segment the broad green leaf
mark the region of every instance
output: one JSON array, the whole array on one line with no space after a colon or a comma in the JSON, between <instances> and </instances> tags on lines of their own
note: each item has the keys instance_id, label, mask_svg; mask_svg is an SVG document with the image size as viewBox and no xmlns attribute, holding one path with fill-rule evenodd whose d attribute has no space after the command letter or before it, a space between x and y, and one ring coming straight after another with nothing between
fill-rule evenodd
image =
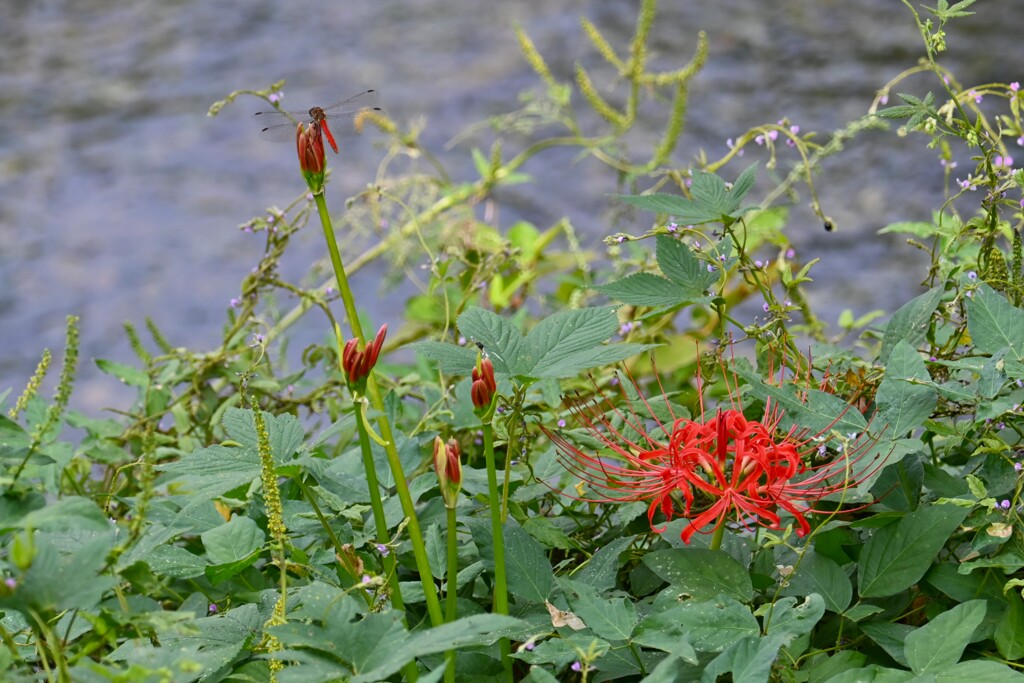
<instances>
[{"instance_id":1,"label":"broad green leaf","mask_svg":"<svg viewBox=\"0 0 1024 683\"><path fill-rule=\"evenodd\" d=\"M447 560L447 536L441 532L441 524L432 524L426 528L424 539L428 560L433 578L442 579L446 576Z\"/></svg>"},{"instance_id":2,"label":"broad green leaf","mask_svg":"<svg viewBox=\"0 0 1024 683\"><path fill-rule=\"evenodd\" d=\"M694 600L707 600L720 594L746 602L752 599L753 591L750 575L740 563L724 552L697 548L677 548L651 552L643 555L643 563L680 593Z\"/></svg>"},{"instance_id":3,"label":"broad green leaf","mask_svg":"<svg viewBox=\"0 0 1024 683\"><path fill-rule=\"evenodd\" d=\"M601 597L595 589L587 584L560 577L557 582L565 594L571 609L587 626L597 636L612 642L628 640L637 620L633 603L621 597L608 599Z\"/></svg>"},{"instance_id":4,"label":"broad green leaf","mask_svg":"<svg viewBox=\"0 0 1024 683\"><path fill-rule=\"evenodd\" d=\"M508 589L516 597L535 602L544 602L549 596L554 585L553 571L542 547L525 531L515 524L507 523L504 527L505 553Z\"/></svg>"},{"instance_id":5,"label":"broad green leaf","mask_svg":"<svg viewBox=\"0 0 1024 683\"><path fill-rule=\"evenodd\" d=\"M937 403L937 391L930 385L931 379L929 373L917 351L904 341L900 341L893 349L887 362L885 376L879 387L875 398L878 414L875 419L877 423L886 427L889 438L898 438L923 423L935 410Z\"/></svg>"},{"instance_id":6,"label":"broad green leaf","mask_svg":"<svg viewBox=\"0 0 1024 683\"><path fill-rule=\"evenodd\" d=\"M908 514L896 524L891 524L878 530L866 543L859 558L859 589L862 597L882 597L895 594L910 587L924 575L947 540L967 515L968 509L952 505L932 505Z\"/></svg>"},{"instance_id":7,"label":"broad green leaf","mask_svg":"<svg viewBox=\"0 0 1024 683\"><path fill-rule=\"evenodd\" d=\"M924 341L934 313L944 294L944 288L940 286L916 297L898 309L892 316L887 326L883 336L880 359L883 363L887 361L890 354L898 342L904 341L912 347L916 347Z\"/></svg>"},{"instance_id":8,"label":"broad green leaf","mask_svg":"<svg viewBox=\"0 0 1024 683\"><path fill-rule=\"evenodd\" d=\"M296 417L290 414L274 415L264 412L263 417L268 433L269 440L275 462L279 464L289 459L302 444L304 437L304 429ZM229 437L243 446L255 451L258 447L258 442L253 414L251 410L231 408L226 411L222 422Z\"/></svg>"},{"instance_id":9,"label":"broad green leaf","mask_svg":"<svg viewBox=\"0 0 1024 683\"><path fill-rule=\"evenodd\" d=\"M714 683L719 677L728 672L732 672L732 680L747 683L767 683L771 674L773 665L780 649L787 641L786 635L771 635L761 638L750 636L734 643L708 664L701 678L702 683Z\"/></svg>"},{"instance_id":10,"label":"broad green leaf","mask_svg":"<svg viewBox=\"0 0 1024 683\"><path fill-rule=\"evenodd\" d=\"M688 290L665 278L651 273L641 273L630 274L624 278L607 284L594 286L593 289L616 301L633 306L664 307L676 306L692 300L694 295Z\"/></svg>"},{"instance_id":11,"label":"broad green leaf","mask_svg":"<svg viewBox=\"0 0 1024 683\"><path fill-rule=\"evenodd\" d=\"M97 532L104 532L110 529L111 523L96 502L85 498L75 497L67 497L53 502L41 508L31 511L19 520L5 520L5 524L15 528L52 531L87 530Z\"/></svg>"},{"instance_id":12,"label":"broad green leaf","mask_svg":"<svg viewBox=\"0 0 1024 683\"><path fill-rule=\"evenodd\" d=\"M258 640L260 631L268 615L261 614L256 604L249 603L240 605L221 614L192 621L188 630L177 629L162 631L158 634L161 645L172 650L194 648L207 656L203 661L204 669L201 674L208 675L233 661L245 648Z\"/></svg>"},{"instance_id":13,"label":"broad green leaf","mask_svg":"<svg viewBox=\"0 0 1024 683\"><path fill-rule=\"evenodd\" d=\"M99 604L105 593L117 584L117 580L105 574L106 558L114 543L114 535L109 528L101 532L89 531L59 532L36 532L32 538L35 551L30 567L17 575L17 586L5 596L0 596L0 608L13 608L27 614L32 610L43 612L79 609L91 609Z\"/></svg>"},{"instance_id":14,"label":"broad green leaf","mask_svg":"<svg viewBox=\"0 0 1024 683\"><path fill-rule=\"evenodd\" d=\"M684 290L689 298L697 298L703 296L708 289L720 278L716 272L709 272L706 264L695 257L688 246L680 240L664 235L659 235L656 239L656 254L659 267L664 275L676 285Z\"/></svg>"},{"instance_id":15,"label":"broad green leaf","mask_svg":"<svg viewBox=\"0 0 1024 683\"><path fill-rule=\"evenodd\" d=\"M187 507L191 507L211 498L241 486L250 484L260 477L260 460L258 454L252 449L215 445L192 452L180 460L157 466L158 470L176 474L187 482L186 487L192 496L192 500Z\"/></svg>"},{"instance_id":16,"label":"broad green leaf","mask_svg":"<svg viewBox=\"0 0 1024 683\"><path fill-rule=\"evenodd\" d=\"M815 625L819 622L825 611L825 603L821 596L815 593L811 593L799 605L794 597L787 597L776 600L770 611L766 605L758 609L757 613L762 616L765 624L764 635L781 635L789 639L801 636L811 632Z\"/></svg>"},{"instance_id":17,"label":"broad green leaf","mask_svg":"<svg viewBox=\"0 0 1024 683\"><path fill-rule=\"evenodd\" d=\"M827 557L808 551L799 562L793 574L787 578L787 585L782 588L781 595L792 596L806 596L817 593L823 600L824 607L832 612L841 613L850 605L853 593L852 583L846 573L839 564Z\"/></svg>"},{"instance_id":18,"label":"broad green leaf","mask_svg":"<svg viewBox=\"0 0 1024 683\"><path fill-rule=\"evenodd\" d=\"M712 601L691 600L665 611L652 614L637 625L635 640L639 642L643 635L655 629L668 629L686 636L696 651L703 652L719 652L747 636L760 636L760 626L748 607L728 597L720 596Z\"/></svg>"},{"instance_id":19,"label":"broad green leaf","mask_svg":"<svg viewBox=\"0 0 1024 683\"><path fill-rule=\"evenodd\" d=\"M574 548L574 543L564 531L549 517L536 516L538 517L530 517L523 522L522 528L546 548L556 548L564 550L570 550Z\"/></svg>"},{"instance_id":20,"label":"broad green leaf","mask_svg":"<svg viewBox=\"0 0 1024 683\"><path fill-rule=\"evenodd\" d=\"M470 375L476 363L477 357L477 349L475 345L458 346L453 344L434 341L421 341L410 345L418 354L438 364L438 368L446 374L459 375ZM496 359L492 357L492 363L497 363Z\"/></svg>"},{"instance_id":21,"label":"broad green leaf","mask_svg":"<svg viewBox=\"0 0 1024 683\"><path fill-rule=\"evenodd\" d=\"M653 193L646 195L613 195L619 200L650 212L666 214L673 217L681 223L697 225L718 220L719 214L705 206L681 196L658 193Z\"/></svg>"},{"instance_id":22,"label":"broad green leaf","mask_svg":"<svg viewBox=\"0 0 1024 683\"><path fill-rule=\"evenodd\" d=\"M1011 348L1017 361L1024 358L1024 310L1015 307L1000 294L985 284L981 284L970 299L966 303L968 329L976 349L982 353L993 354L1005 348Z\"/></svg>"},{"instance_id":23,"label":"broad green leaf","mask_svg":"<svg viewBox=\"0 0 1024 683\"><path fill-rule=\"evenodd\" d=\"M905 655L911 669L918 675L940 672L957 663L969 643L974 632L983 619L986 611L986 602L982 600L973 600L958 605L934 618L927 624L907 635L905 643Z\"/></svg>"},{"instance_id":24,"label":"broad green leaf","mask_svg":"<svg viewBox=\"0 0 1024 683\"><path fill-rule=\"evenodd\" d=\"M826 679L827 683L912 683L933 683L933 679L926 678L923 680L916 678L912 672L875 665L847 670L840 674Z\"/></svg>"},{"instance_id":25,"label":"broad green leaf","mask_svg":"<svg viewBox=\"0 0 1024 683\"><path fill-rule=\"evenodd\" d=\"M228 522L201 535L208 559L215 564L225 564L246 558L261 547L266 538L264 533L254 521L247 517L235 516Z\"/></svg>"},{"instance_id":26,"label":"broad green leaf","mask_svg":"<svg viewBox=\"0 0 1024 683\"><path fill-rule=\"evenodd\" d=\"M997 625L994 637L998 651L1006 660L1019 660L1024 658L1024 602L1017 591L1010 591L1007 596L1008 608Z\"/></svg>"},{"instance_id":27,"label":"broad green leaf","mask_svg":"<svg viewBox=\"0 0 1024 683\"><path fill-rule=\"evenodd\" d=\"M149 377L146 372L138 368L109 360L101 359L96 359L95 364L104 373L114 376L124 384L137 387L145 387L149 382Z\"/></svg>"},{"instance_id":28,"label":"broad green leaf","mask_svg":"<svg viewBox=\"0 0 1024 683\"><path fill-rule=\"evenodd\" d=\"M526 374L535 377L562 377L577 374L579 370L561 371L560 365L573 365L572 357L581 352L591 351L615 334L618 328L618 317L610 306L597 308L584 308L559 312L542 319L528 334L525 341L525 357L532 361ZM527 368L524 364L517 363L517 367Z\"/></svg>"},{"instance_id":29,"label":"broad green leaf","mask_svg":"<svg viewBox=\"0 0 1024 683\"><path fill-rule=\"evenodd\" d=\"M198 556L179 546L167 545L161 545L156 547L145 557L145 561L153 572L159 576L164 576L177 579L189 579L204 575L205 570L209 563L203 558Z\"/></svg>"},{"instance_id":30,"label":"broad green leaf","mask_svg":"<svg viewBox=\"0 0 1024 683\"><path fill-rule=\"evenodd\" d=\"M658 213L668 214L681 223L694 225L711 222L727 221L741 214L740 206L743 198L752 186L756 177L756 163L743 171L730 189L722 178L712 173L701 171L694 172L690 189L692 199L679 196L657 193L637 196L617 195L620 200L646 210Z\"/></svg>"},{"instance_id":31,"label":"broad green leaf","mask_svg":"<svg viewBox=\"0 0 1024 683\"><path fill-rule=\"evenodd\" d=\"M907 635L914 631L914 627L904 624L881 621L872 621L859 623L860 629L900 665L910 667L905 655L905 643Z\"/></svg>"},{"instance_id":32,"label":"broad green leaf","mask_svg":"<svg viewBox=\"0 0 1024 683\"><path fill-rule=\"evenodd\" d=\"M627 536L613 540L600 548L579 571L573 575L574 580L588 584L599 591L610 590L616 586L616 577L620 565L619 557L634 541L635 537Z\"/></svg>"},{"instance_id":33,"label":"broad green leaf","mask_svg":"<svg viewBox=\"0 0 1024 683\"><path fill-rule=\"evenodd\" d=\"M481 308L471 307L460 314L456 322L461 333L474 344L481 345L493 363L495 371L504 374L518 374L518 360L522 354L523 337L513 324L501 316Z\"/></svg>"},{"instance_id":34,"label":"broad green leaf","mask_svg":"<svg viewBox=\"0 0 1024 683\"><path fill-rule=\"evenodd\" d=\"M961 662L944 670L933 673L935 683L1024 683L1024 674L1004 664L989 660L972 660Z\"/></svg>"}]
</instances>

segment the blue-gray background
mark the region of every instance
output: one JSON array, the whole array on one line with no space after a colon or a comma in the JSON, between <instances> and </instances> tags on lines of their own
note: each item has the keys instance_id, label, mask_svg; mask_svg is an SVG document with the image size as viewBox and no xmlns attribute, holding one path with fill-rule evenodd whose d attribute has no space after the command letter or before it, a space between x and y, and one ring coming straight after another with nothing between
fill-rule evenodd
<instances>
[{"instance_id":1,"label":"blue-gray background","mask_svg":"<svg viewBox=\"0 0 1024 683\"><path fill-rule=\"evenodd\" d=\"M123 389L95 369L93 358L131 359L121 322L152 316L175 343L199 349L217 343L227 304L261 252L262 239L238 232L237 225L272 204L284 205L302 189L291 146L259 141L253 120L256 100L244 101L212 119L205 116L208 105L233 89L261 87L287 77L285 104L298 109L375 87L393 119L427 118L426 142L462 180L473 176L466 146L444 151L444 144L467 124L516 107L516 93L537 83L520 57L512 26L520 23L561 78L568 79L576 61L607 75L579 26L579 16L590 18L617 47L628 44L638 4L632 1L534 0L491 4L464 0L283 1L220 2L180 1L4 0L0 10L0 272L0 389L23 386L44 347L60 350L66 314L82 317L82 375L73 405L93 415L126 397ZM700 28L711 38L710 62L692 86L687 134L674 159L682 166L702 147L719 156L727 139L752 125L788 117L807 131L829 132L866 111L878 87L915 62L922 50L908 11L898 0L676 0L661 3L651 42L654 66L673 69L689 60ZM806 208L793 212L793 238L802 254L821 257L811 298L833 321L840 310L892 309L918 293L924 258L897 239L874 235L888 221L925 219L941 203L942 169L920 135L901 139L891 132L866 134L826 165L818 180L824 207L841 228L829 236ZM565 213L592 244L608 231L606 193L616 191L613 174L569 154L547 156L529 166L540 182L515 192L516 204L502 219L527 218L544 228ZM953 24L944 61L966 85L1024 79L1024 1L980 0L978 16ZM333 209L372 178L381 152L368 140L348 145L328 197ZM296 275L322 253L319 230L301 234L285 265ZM380 307L377 322L399 322L400 306ZM648 118L652 134L664 119L655 107ZM906 86L920 92L935 85L921 78Z\"/></svg>"}]
</instances>

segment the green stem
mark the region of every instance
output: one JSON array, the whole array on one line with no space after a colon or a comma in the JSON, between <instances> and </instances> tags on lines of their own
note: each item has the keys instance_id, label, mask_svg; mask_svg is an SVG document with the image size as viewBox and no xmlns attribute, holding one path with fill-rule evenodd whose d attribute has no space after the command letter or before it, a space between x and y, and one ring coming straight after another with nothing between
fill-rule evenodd
<instances>
[{"instance_id":1,"label":"green stem","mask_svg":"<svg viewBox=\"0 0 1024 683\"><path fill-rule=\"evenodd\" d=\"M720 549L724 536L725 528L725 524L723 521L714 531L709 546L710 550L716 551Z\"/></svg>"},{"instance_id":2,"label":"green stem","mask_svg":"<svg viewBox=\"0 0 1024 683\"><path fill-rule=\"evenodd\" d=\"M493 441L493 426L488 422L483 425L483 432L489 496L489 502L494 550L495 574L495 584L493 602L493 611L499 614L509 615L508 605L507 584L503 531L501 516L501 498L498 490ZM511 645L507 638L501 638L500 647L506 680L512 681L511 658Z\"/></svg>"},{"instance_id":3,"label":"green stem","mask_svg":"<svg viewBox=\"0 0 1024 683\"><path fill-rule=\"evenodd\" d=\"M425 546L412 499L395 445L395 441L380 392L372 372L368 379L367 390L372 406L379 412L378 427L381 436L386 442L385 449L403 511L408 521L407 526L418 571L424 591L426 604L432 625L438 626L444 623L443 616L430 568ZM365 339L359 321L354 299L341 259L329 214L322 193L314 195L338 286L338 291L343 301L352 333L365 345ZM368 479L373 468L371 461L367 469Z\"/></svg>"},{"instance_id":4,"label":"green stem","mask_svg":"<svg viewBox=\"0 0 1024 683\"><path fill-rule=\"evenodd\" d=\"M456 618L458 559L456 509L450 506L447 510L447 563L446 604L446 623L452 623ZM445 682L450 683L455 683L455 649L446 651L446 659Z\"/></svg>"},{"instance_id":5,"label":"green stem","mask_svg":"<svg viewBox=\"0 0 1024 683\"><path fill-rule=\"evenodd\" d=\"M379 484L376 476L369 436L362 413L365 405L362 401L355 401L356 419L363 462L368 484L378 544L386 545L391 541L385 518ZM389 552L382 560L388 575L388 582L390 589L392 606L397 610L404 611L404 605L400 590L394 553Z\"/></svg>"}]
</instances>

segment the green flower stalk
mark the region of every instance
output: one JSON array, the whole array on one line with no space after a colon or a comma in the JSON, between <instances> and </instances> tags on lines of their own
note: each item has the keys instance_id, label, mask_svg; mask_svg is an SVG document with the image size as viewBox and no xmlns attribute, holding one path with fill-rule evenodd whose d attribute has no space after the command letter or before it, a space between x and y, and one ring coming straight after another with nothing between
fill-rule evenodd
<instances>
[{"instance_id":1,"label":"green flower stalk","mask_svg":"<svg viewBox=\"0 0 1024 683\"><path fill-rule=\"evenodd\" d=\"M379 413L378 428L395 482L396 489L407 523L407 528L431 623L434 627L443 624L444 619L431 572L430 565L411 494L408 487L382 397L371 372L367 372L365 389L371 405ZM322 182L314 184L318 177L315 173L306 180L310 185L321 222L330 259L348 321L354 337L365 343L354 299L341 258L333 227L324 197ZM303 130L301 125L298 132L300 165L305 176L307 168L317 173L323 143L321 137L318 142L319 126L306 128L307 135L311 134L311 154L305 155L302 136ZM368 482L373 465L371 458L367 466Z\"/></svg>"},{"instance_id":2,"label":"green flower stalk","mask_svg":"<svg viewBox=\"0 0 1024 683\"><path fill-rule=\"evenodd\" d=\"M264 625L265 630L269 627L286 623L287 570L286 553L286 528L283 516L283 509L268 430L259 406L253 403L253 414L257 440L257 448L260 460L261 480L268 523L268 529L273 540L272 555L280 574L280 591L278 600L271 616ZM264 634L264 647L267 652L274 652L282 649L280 642L272 635ZM277 681L276 673L283 669L284 663L273 658L270 662L271 681Z\"/></svg>"},{"instance_id":3,"label":"green flower stalk","mask_svg":"<svg viewBox=\"0 0 1024 683\"><path fill-rule=\"evenodd\" d=\"M447 510L447 565L446 602L446 622L450 623L456 620L458 560L456 510L462 478L461 455L458 443L453 439L449 439L446 445L439 435L434 442L433 460L434 468L439 480L441 493ZM455 683L455 649L445 652L446 663L445 678L446 683Z\"/></svg>"},{"instance_id":4,"label":"green flower stalk","mask_svg":"<svg viewBox=\"0 0 1024 683\"><path fill-rule=\"evenodd\" d=\"M493 602L493 608L496 613L505 615L509 613L501 506L501 498L498 487L493 442L493 433L492 420L497 406L497 390L492 361L487 358L481 358L472 372L471 398L475 413L483 424L483 432L488 483L488 492L492 531L494 542L495 586ZM511 680L510 642L503 638L500 642L503 663L507 680Z\"/></svg>"}]
</instances>

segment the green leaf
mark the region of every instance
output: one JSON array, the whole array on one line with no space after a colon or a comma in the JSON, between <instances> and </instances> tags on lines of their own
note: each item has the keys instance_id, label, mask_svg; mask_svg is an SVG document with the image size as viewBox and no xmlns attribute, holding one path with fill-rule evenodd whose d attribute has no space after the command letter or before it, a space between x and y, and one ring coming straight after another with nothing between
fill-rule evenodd
<instances>
[{"instance_id":1,"label":"green leaf","mask_svg":"<svg viewBox=\"0 0 1024 683\"><path fill-rule=\"evenodd\" d=\"M594 286L593 289L616 301L634 306L663 307L677 306L703 296L703 292L694 296L691 291L663 277L649 273L634 273L622 279L607 284Z\"/></svg>"},{"instance_id":2,"label":"green leaf","mask_svg":"<svg viewBox=\"0 0 1024 683\"><path fill-rule=\"evenodd\" d=\"M476 363L476 347L471 345L462 346L434 341L421 341L410 345L418 354L437 363L439 368L443 373L462 376L470 375ZM492 357L492 363L497 362Z\"/></svg>"},{"instance_id":3,"label":"green leaf","mask_svg":"<svg viewBox=\"0 0 1024 683\"><path fill-rule=\"evenodd\" d=\"M695 299L703 296L706 292L719 278L718 272L710 272L706 264L694 256L690 249L684 242L666 235L658 235L656 239L656 256L659 267L664 275L673 283L687 293L687 298Z\"/></svg>"},{"instance_id":4,"label":"green leaf","mask_svg":"<svg viewBox=\"0 0 1024 683\"><path fill-rule=\"evenodd\" d=\"M880 383L875 399L878 413L876 423L886 426L889 438L898 438L920 425L931 416L937 405L937 391L930 385L931 379L922 359L916 350L904 341L900 341L894 348L887 362L884 380Z\"/></svg>"},{"instance_id":5,"label":"green leaf","mask_svg":"<svg viewBox=\"0 0 1024 683\"><path fill-rule=\"evenodd\" d=\"M734 366L735 372L749 384L752 395L762 400L771 399L783 412L783 426L794 425L812 435L825 432L833 429L845 434L866 432L867 423L863 415L839 397L819 390L804 389L799 392L792 386L777 386L765 383L757 373L745 361L738 361Z\"/></svg>"},{"instance_id":6,"label":"green leaf","mask_svg":"<svg viewBox=\"0 0 1024 683\"><path fill-rule=\"evenodd\" d=\"M475 344L482 345L492 362L496 372L504 374L521 374L514 371L513 366L517 366L524 340L518 329L508 320L492 312L481 308L473 307L466 310L458 317L457 324L461 333Z\"/></svg>"},{"instance_id":7,"label":"green leaf","mask_svg":"<svg viewBox=\"0 0 1024 683\"><path fill-rule=\"evenodd\" d=\"M596 589L584 583L560 577L557 582L565 594L571 609L587 626L597 636L612 642L628 640L637 620L633 603L623 598L606 599L600 596Z\"/></svg>"},{"instance_id":8,"label":"green leaf","mask_svg":"<svg viewBox=\"0 0 1024 683\"><path fill-rule=\"evenodd\" d=\"M516 597L540 603L544 602L549 596L554 585L553 572L542 547L523 529L512 523L507 523L504 527L505 553L508 589Z\"/></svg>"},{"instance_id":9,"label":"green leaf","mask_svg":"<svg viewBox=\"0 0 1024 683\"><path fill-rule=\"evenodd\" d=\"M944 288L940 286L921 294L902 306L894 313L886 327L883 337L880 358L881 362L887 362L890 354L898 342L904 341L912 347L916 347L925 340L934 313L944 294Z\"/></svg>"},{"instance_id":10,"label":"green leaf","mask_svg":"<svg viewBox=\"0 0 1024 683\"><path fill-rule=\"evenodd\" d=\"M518 373L538 377L568 377L579 373L580 368L573 361L574 355L592 350L615 334L618 328L618 319L613 309L608 307L599 307L563 311L544 318L526 336L524 363L516 366L526 370L526 359L530 360L529 371Z\"/></svg>"},{"instance_id":11,"label":"green leaf","mask_svg":"<svg viewBox=\"0 0 1024 683\"><path fill-rule=\"evenodd\" d=\"M971 683L1024 683L1024 674L1008 666L995 661L979 660L972 660L959 663L944 670L933 673L935 683L963 683L967 680Z\"/></svg>"},{"instance_id":12,"label":"green leaf","mask_svg":"<svg viewBox=\"0 0 1024 683\"><path fill-rule=\"evenodd\" d=\"M765 625L765 635L779 635L786 636L787 640L810 633L814 626L819 622L825 611L825 603L821 596L815 593L811 593L799 605L793 597L781 598L771 606L763 606L756 611L760 615L764 615Z\"/></svg>"},{"instance_id":13,"label":"green leaf","mask_svg":"<svg viewBox=\"0 0 1024 683\"><path fill-rule=\"evenodd\" d=\"M205 547L208 559L215 564L224 564L245 558L261 547L266 537L255 521L247 517L236 516L221 526L201 534L201 539Z\"/></svg>"},{"instance_id":14,"label":"green leaf","mask_svg":"<svg viewBox=\"0 0 1024 683\"><path fill-rule=\"evenodd\" d=\"M1024 602L1017 591L1012 591L1007 595L1008 607L996 628L994 636L995 643L1000 654L1007 660L1019 660L1024 657Z\"/></svg>"},{"instance_id":15,"label":"green leaf","mask_svg":"<svg viewBox=\"0 0 1024 683\"><path fill-rule=\"evenodd\" d=\"M618 538L602 546L574 576L574 580L588 584L599 591L610 590L616 586L616 577L620 565L619 557L634 541L635 537L628 536Z\"/></svg>"},{"instance_id":16,"label":"green leaf","mask_svg":"<svg viewBox=\"0 0 1024 683\"><path fill-rule=\"evenodd\" d=\"M196 451L175 462L166 463L157 467L158 470L179 475L178 479L184 479L193 499L185 508L189 509L211 498L241 486L250 484L260 477L260 460L257 453L250 449L214 445Z\"/></svg>"},{"instance_id":17,"label":"green leaf","mask_svg":"<svg viewBox=\"0 0 1024 683\"><path fill-rule=\"evenodd\" d=\"M1004 348L1011 348L1017 360L1024 359L1024 311L1012 305L1009 301L986 284L980 284L973 297L967 300L966 305L968 329L977 350L983 353L994 354Z\"/></svg>"},{"instance_id":18,"label":"green leaf","mask_svg":"<svg viewBox=\"0 0 1024 683\"><path fill-rule=\"evenodd\" d=\"M189 579L203 576L206 568L209 564L205 559L196 555L181 547L170 545L161 545L154 548L144 559L155 575L178 579Z\"/></svg>"},{"instance_id":19,"label":"green leaf","mask_svg":"<svg viewBox=\"0 0 1024 683\"><path fill-rule=\"evenodd\" d=\"M636 640L656 629L666 629L686 635L694 649L700 652L719 652L747 636L757 637L760 633L760 625L749 609L741 603L724 596L720 596L714 600L704 602L691 600L665 611L653 614L638 624Z\"/></svg>"},{"instance_id":20,"label":"green leaf","mask_svg":"<svg viewBox=\"0 0 1024 683\"><path fill-rule=\"evenodd\" d=\"M712 173L701 171L694 173L690 190L692 199L674 195L656 193L645 195L615 195L621 201L652 212L668 214L681 223L694 225L712 222L723 222L736 217L740 214L739 208L743 198L752 186L756 176L756 163L742 172L730 190L722 178Z\"/></svg>"},{"instance_id":21,"label":"green leaf","mask_svg":"<svg viewBox=\"0 0 1024 683\"><path fill-rule=\"evenodd\" d=\"M905 643L905 654L911 669L918 675L942 671L957 663L969 643L974 632L985 616L986 608L986 600L973 600L961 604L935 617L927 624L907 635Z\"/></svg>"},{"instance_id":22,"label":"green leaf","mask_svg":"<svg viewBox=\"0 0 1024 683\"><path fill-rule=\"evenodd\" d=\"M112 524L95 501L74 496L61 499L29 512L18 520L4 519L4 525L13 528L53 531L71 531L76 530L98 532L107 532Z\"/></svg>"},{"instance_id":23,"label":"green leaf","mask_svg":"<svg viewBox=\"0 0 1024 683\"><path fill-rule=\"evenodd\" d=\"M149 377L146 372L137 368L105 359L96 359L95 364L104 373L115 377L125 385L139 387L145 387L149 382Z\"/></svg>"},{"instance_id":24,"label":"green leaf","mask_svg":"<svg viewBox=\"0 0 1024 683\"><path fill-rule=\"evenodd\" d=\"M839 564L827 557L811 552L806 552L793 573L787 579L787 585L781 589L781 595L792 596L807 596L815 593L821 596L825 608L836 613L842 613L851 603L853 592L852 584L846 573Z\"/></svg>"},{"instance_id":25,"label":"green leaf","mask_svg":"<svg viewBox=\"0 0 1024 683\"><path fill-rule=\"evenodd\" d=\"M750 575L742 565L723 551L715 551L697 548L677 548L656 551L645 554L642 560L655 574L672 585L681 595L696 600L704 600L721 595L747 602L753 598L753 590Z\"/></svg>"},{"instance_id":26,"label":"green leaf","mask_svg":"<svg viewBox=\"0 0 1024 683\"><path fill-rule=\"evenodd\" d=\"M292 414L273 415L264 412L263 416L275 462L279 464L284 462L298 450L304 439L304 429L298 419ZM253 412L249 410L231 408L226 411L222 423L229 437L243 446L256 451L258 447L258 443Z\"/></svg>"},{"instance_id":27,"label":"green leaf","mask_svg":"<svg viewBox=\"0 0 1024 683\"><path fill-rule=\"evenodd\" d=\"M786 636L776 636L756 637L747 637L734 643L706 666L701 680L711 683L727 672L732 672L732 681L741 681L745 683L767 683L771 674L773 665L780 649L786 642Z\"/></svg>"},{"instance_id":28,"label":"green leaf","mask_svg":"<svg viewBox=\"0 0 1024 683\"><path fill-rule=\"evenodd\" d=\"M879 621L872 621L859 624L862 631L878 645L898 663L903 666L909 666L905 654L905 643L907 635L914 631L914 627L904 624Z\"/></svg>"},{"instance_id":29,"label":"green leaf","mask_svg":"<svg viewBox=\"0 0 1024 683\"><path fill-rule=\"evenodd\" d=\"M906 515L898 524L891 524L878 530L866 543L859 559L859 588L862 597L881 597L893 595L911 586L923 576L942 547L966 516L970 510L952 505L932 505Z\"/></svg>"}]
</instances>

